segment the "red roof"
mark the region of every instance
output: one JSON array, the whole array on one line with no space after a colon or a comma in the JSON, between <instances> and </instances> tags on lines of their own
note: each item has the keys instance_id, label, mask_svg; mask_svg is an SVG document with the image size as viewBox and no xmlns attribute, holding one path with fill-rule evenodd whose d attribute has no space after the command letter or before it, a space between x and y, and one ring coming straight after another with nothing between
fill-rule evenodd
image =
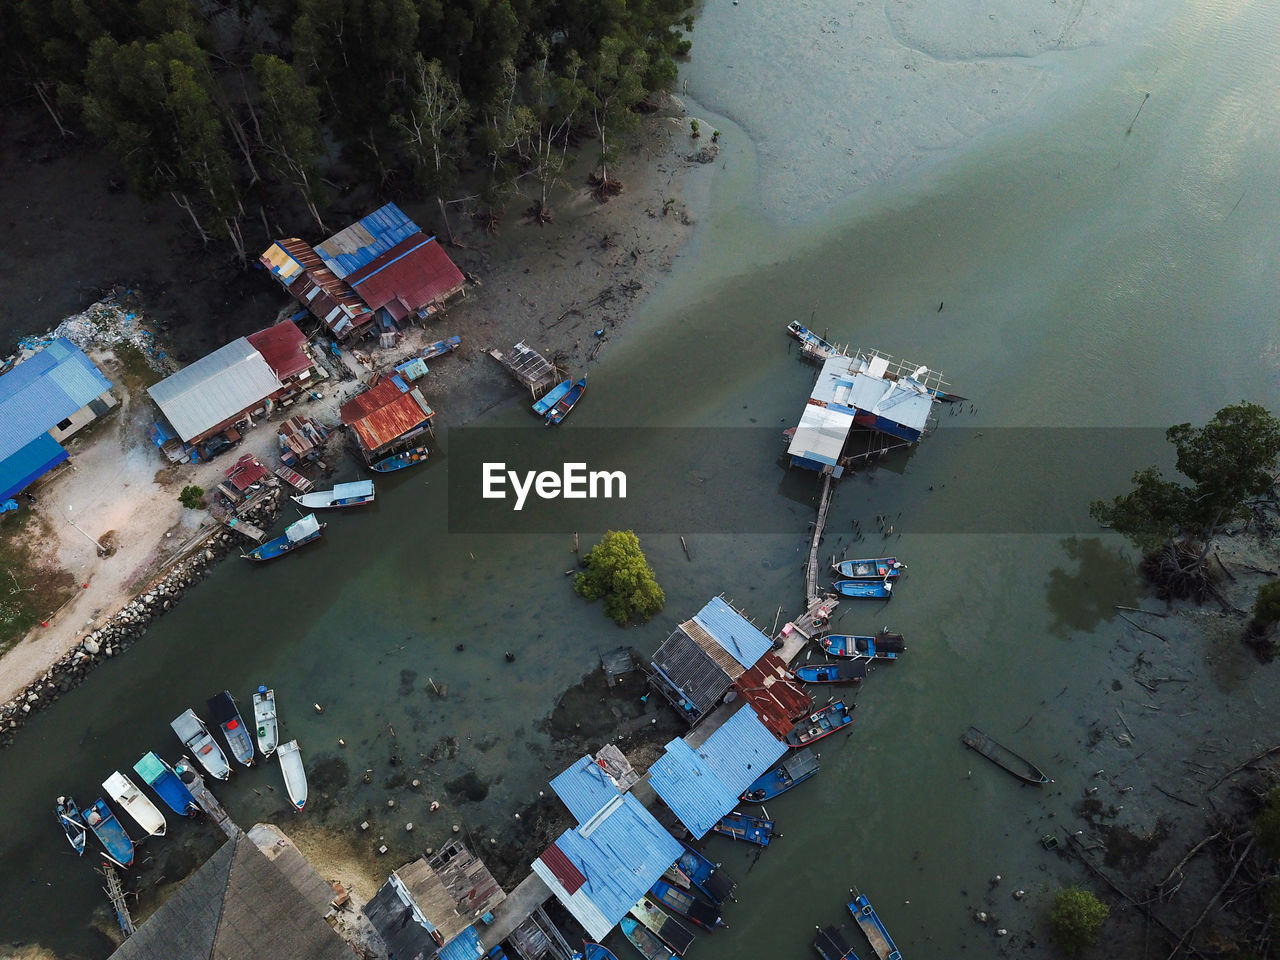
<instances>
[{"instance_id":1,"label":"red roof","mask_svg":"<svg viewBox=\"0 0 1280 960\"><path fill-rule=\"evenodd\" d=\"M353 428L366 450L375 451L425 423L434 415L417 388L403 392L393 377L378 382L369 390L345 402L339 410L342 423Z\"/></svg>"},{"instance_id":2,"label":"red roof","mask_svg":"<svg viewBox=\"0 0 1280 960\"><path fill-rule=\"evenodd\" d=\"M749 702L769 730L781 739L792 729L796 720L812 711L813 703L808 693L791 679L784 663L776 653L771 652L763 655L754 666L735 679L734 686Z\"/></svg>"},{"instance_id":3,"label":"red roof","mask_svg":"<svg viewBox=\"0 0 1280 960\"><path fill-rule=\"evenodd\" d=\"M226 471L226 475L230 483L238 490L242 492L248 489L251 485L267 475L268 471L252 454L246 454L239 459L233 467Z\"/></svg>"},{"instance_id":4,"label":"red roof","mask_svg":"<svg viewBox=\"0 0 1280 960\"><path fill-rule=\"evenodd\" d=\"M272 326L248 335L246 339L261 354L268 365L282 382L306 371L312 366L312 360L306 350L306 338L293 321L287 319Z\"/></svg>"},{"instance_id":5,"label":"red roof","mask_svg":"<svg viewBox=\"0 0 1280 960\"><path fill-rule=\"evenodd\" d=\"M551 871L556 878L563 886L568 894L572 895L585 884L586 878L559 848L554 843L541 854L539 858Z\"/></svg>"},{"instance_id":6,"label":"red roof","mask_svg":"<svg viewBox=\"0 0 1280 960\"><path fill-rule=\"evenodd\" d=\"M418 232L410 236L346 278L348 284L374 311L385 307L397 320L432 303L446 299L464 286L464 280L460 271L435 239Z\"/></svg>"}]
</instances>

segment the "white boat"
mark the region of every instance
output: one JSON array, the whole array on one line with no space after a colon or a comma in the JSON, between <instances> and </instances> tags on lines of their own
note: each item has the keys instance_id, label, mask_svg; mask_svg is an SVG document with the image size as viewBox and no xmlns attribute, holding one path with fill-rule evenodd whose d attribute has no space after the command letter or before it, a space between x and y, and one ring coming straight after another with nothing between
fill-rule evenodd
<instances>
[{"instance_id":1,"label":"white boat","mask_svg":"<svg viewBox=\"0 0 1280 960\"><path fill-rule=\"evenodd\" d=\"M265 758L270 756L278 747L278 726L275 703L274 690L260 685L253 698L253 709L258 747Z\"/></svg>"},{"instance_id":2,"label":"white boat","mask_svg":"<svg viewBox=\"0 0 1280 960\"><path fill-rule=\"evenodd\" d=\"M201 719L189 708L182 714L171 722L171 727L202 767L216 779L227 780L232 772L225 755L220 748Z\"/></svg>"},{"instance_id":3,"label":"white boat","mask_svg":"<svg viewBox=\"0 0 1280 960\"><path fill-rule=\"evenodd\" d=\"M292 496L292 500L308 510L334 508L361 505L371 503L375 500L374 484L372 480L362 480L334 485L332 490L318 491Z\"/></svg>"},{"instance_id":4,"label":"white boat","mask_svg":"<svg viewBox=\"0 0 1280 960\"><path fill-rule=\"evenodd\" d=\"M307 800L307 782L299 747L296 739L279 745L278 755L287 792L297 811L301 812Z\"/></svg>"},{"instance_id":5,"label":"white boat","mask_svg":"<svg viewBox=\"0 0 1280 960\"><path fill-rule=\"evenodd\" d=\"M161 812L140 790L128 777L119 771L114 771L103 783L103 787L111 798L150 836L164 836L167 828L166 820Z\"/></svg>"}]
</instances>

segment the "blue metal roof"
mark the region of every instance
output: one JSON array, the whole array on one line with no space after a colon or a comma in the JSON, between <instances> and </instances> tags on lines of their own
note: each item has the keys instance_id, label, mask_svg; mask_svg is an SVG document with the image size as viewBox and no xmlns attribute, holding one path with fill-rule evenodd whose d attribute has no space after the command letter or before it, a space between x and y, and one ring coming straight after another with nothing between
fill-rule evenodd
<instances>
[{"instance_id":1,"label":"blue metal roof","mask_svg":"<svg viewBox=\"0 0 1280 960\"><path fill-rule=\"evenodd\" d=\"M58 338L0 378L0 423L5 426L0 432L0 461L4 460L111 388L111 384L77 346L65 338Z\"/></svg>"},{"instance_id":2,"label":"blue metal roof","mask_svg":"<svg viewBox=\"0 0 1280 960\"><path fill-rule=\"evenodd\" d=\"M485 950L473 925L469 926L438 950L437 957L441 960L477 960L485 955Z\"/></svg>"},{"instance_id":3,"label":"blue metal roof","mask_svg":"<svg viewBox=\"0 0 1280 960\"><path fill-rule=\"evenodd\" d=\"M27 445L0 462L0 501L5 500L24 489L32 482L70 456L47 432L41 434Z\"/></svg>"},{"instance_id":4,"label":"blue metal roof","mask_svg":"<svg viewBox=\"0 0 1280 960\"><path fill-rule=\"evenodd\" d=\"M564 833L556 842L556 846L582 874L586 881L577 893L586 896L611 926L617 923L652 885L682 854L683 846L666 831L633 795L628 794L606 815Z\"/></svg>"},{"instance_id":5,"label":"blue metal roof","mask_svg":"<svg viewBox=\"0 0 1280 960\"><path fill-rule=\"evenodd\" d=\"M314 248L328 267L341 279L365 266L407 238L421 230L395 203L388 203Z\"/></svg>"},{"instance_id":6,"label":"blue metal roof","mask_svg":"<svg viewBox=\"0 0 1280 960\"><path fill-rule=\"evenodd\" d=\"M590 756L584 756L550 782L552 788L579 823L586 823L611 800L615 799L620 795L615 782Z\"/></svg>"},{"instance_id":7,"label":"blue metal roof","mask_svg":"<svg viewBox=\"0 0 1280 960\"><path fill-rule=\"evenodd\" d=\"M669 743L663 756L649 768L649 783L672 811L697 839L702 838L723 815L733 810L738 801L741 791L735 792L722 782L708 763L682 739L677 738Z\"/></svg>"},{"instance_id":8,"label":"blue metal roof","mask_svg":"<svg viewBox=\"0 0 1280 960\"><path fill-rule=\"evenodd\" d=\"M710 601L693 619L745 668L751 668L762 655L772 649L772 641L721 598L717 597Z\"/></svg>"},{"instance_id":9,"label":"blue metal roof","mask_svg":"<svg viewBox=\"0 0 1280 960\"><path fill-rule=\"evenodd\" d=\"M750 705L746 703L697 749L698 754L726 787L737 797L757 778L768 770L786 751L787 747L770 732Z\"/></svg>"}]
</instances>

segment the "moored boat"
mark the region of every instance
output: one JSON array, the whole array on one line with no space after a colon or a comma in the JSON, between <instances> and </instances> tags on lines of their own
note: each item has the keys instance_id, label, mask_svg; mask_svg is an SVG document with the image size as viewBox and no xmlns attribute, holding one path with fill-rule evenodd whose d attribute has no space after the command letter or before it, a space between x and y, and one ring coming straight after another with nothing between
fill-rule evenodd
<instances>
[{"instance_id":1,"label":"moored boat","mask_svg":"<svg viewBox=\"0 0 1280 960\"><path fill-rule=\"evenodd\" d=\"M84 817L88 827L100 841L104 849L104 854L109 860L123 868L127 868L134 862L134 844L103 798L99 798L88 810Z\"/></svg>"},{"instance_id":2,"label":"moored boat","mask_svg":"<svg viewBox=\"0 0 1280 960\"><path fill-rule=\"evenodd\" d=\"M74 800L69 797L59 796L56 803L56 812L57 822L64 832L69 843L79 856L84 854L86 843L86 825Z\"/></svg>"},{"instance_id":3,"label":"moored boat","mask_svg":"<svg viewBox=\"0 0 1280 960\"><path fill-rule=\"evenodd\" d=\"M831 656L846 658L885 659L897 659L905 650L904 638L901 634L891 633L887 629L874 636L838 635L830 635L818 641L826 653Z\"/></svg>"},{"instance_id":4,"label":"moored boat","mask_svg":"<svg viewBox=\"0 0 1280 960\"><path fill-rule=\"evenodd\" d=\"M325 524L318 521L314 513L310 513L288 526L283 535L260 545L241 557L257 561L265 561L277 558L316 540L320 537Z\"/></svg>"},{"instance_id":5,"label":"moored boat","mask_svg":"<svg viewBox=\"0 0 1280 960\"><path fill-rule=\"evenodd\" d=\"M443 340L435 342L427 346L420 355L422 359L426 360L435 358L453 351L459 348L461 340L460 336L455 335Z\"/></svg>"},{"instance_id":6,"label":"moored boat","mask_svg":"<svg viewBox=\"0 0 1280 960\"><path fill-rule=\"evenodd\" d=\"M798 723L786 737L785 742L792 748L804 746L847 728L851 725L853 719L849 708L840 700L836 700L820 709Z\"/></svg>"},{"instance_id":7,"label":"moored boat","mask_svg":"<svg viewBox=\"0 0 1280 960\"><path fill-rule=\"evenodd\" d=\"M879 960L901 960L901 955L880 918L865 896L858 895L848 904L848 908L862 930Z\"/></svg>"},{"instance_id":8,"label":"moored boat","mask_svg":"<svg viewBox=\"0 0 1280 960\"><path fill-rule=\"evenodd\" d=\"M228 691L223 691L208 699L207 704L214 722L219 725L235 759L247 767L253 766L255 756L253 742L233 699Z\"/></svg>"},{"instance_id":9,"label":"moored boat","mask_svg":"<svg viewBox=\"0 0 1280 960\"><path fill-rule=\"evenodd\" d=\"M193 817L199 814L200 809L191 793L178 777L176 773L166 762L153 752L147 752L134 766L134 770L153 790L170 809L182 816Z\"/></svg>"},{"instance_id":10,"label":"moored boat","mask_svg":"<svg viewBox=\"0 0 1280 960\"><path fill-rule=\"evenodd\" d=\"M587 382L585 377L575 383L555 404L547 413L546 424L559 424L568 415L585 392Z\"/></svg>"},{"instance_id":11,"label":"moored boat","mask_svg":"<svg viewBox=\"0 0 1280 960\"><path fill-rule=\"evenodd\" d=\"M731 897L738 884L721 869L698 851L685 844L684 850L676 864L683 874L688 877L691 883L714 903L721 904Z\"/></svg>"},{"instance_id":12,"label":"moored boat","mask_svg":"<svg viewBox=\"0 0 1280 960\"><path fill-rule=\"evenodd\" d=\"M857 683L865 679L867 672L867 664L861 660L844 661L802 666L794 669L793 674L797 680L807 683Z\"/></svg>"},{"instance_id":13,"label":"moored boat","mask_svg":"<svg viewBox=\"0 0 1280 960\"><path fill-rule=\"evenodd\" d=\"M591 941L584 941L583 960L617 960L616 956L609 950L602 945Z\"/></svg>"},{"instance_id":14,"label":"moored boat","mask_svg":"<svg viewBox=\"0 0 1280 960\"><path fill-rule=\"evenodd\" d=\"M810 749L805 748L789 754L773 768L753 782L742 795L740 799L750 802L762 803L787 791L815 775L819 770L819 761Z\"/></svg>"},{"instance_id":15,"label":"moored boat","mask_svg":"<svg viewBox=\"0 0 1280 960\"><path fill-rule=\"evenodd\" d=\"M337 508L362 505L375 502L375 488L372 480L360 480L335 485L330 491L315 491L290 497L294 502L309 510Z\"/></svg>"},{"instance_id":16,"label":"moored boat","mask_svg":"<svg viewBox=\"0 0 1280 960\"><path fill-rule=\"evenodd\" d=\"M201 719L189 708L182 714L171 722L171 728L205 770L216 779L225 780L229 778L231 770L227 759Z\"/></svg>"},{"instance_id":17,"label":"moored boat","mask_svg":"<svg viewBox=\"0 0 1280 960\"><path fill-rule=\"evenodd\" d=\"M845 596L862 599L892 599L893 582L888 579L882 580L860 580L846 579L834 582L833 586L836 591Z\"/></svg>"},{"instance_id":18,"label":"moored boat","mask_svg":"<svg viewBox=\"0 0 1280 960\"><path fill-rule=\"evenodd\" d=\"M696 936L671 916L660 909L655 902L644 896L629 911L629 915L637 919L652 932L677 956L682 956L693 943Z\"/></svg>"},{"instance_id":19,"label":"moored boat","mask_svg":"<svg viewBox=\"0 0 1280 960\"><path fill-rule=\"evenodd\" d=\"M712 828L716 833L736 839L762 846L768 846L773 836L775 824L772 820L750 816L735 811L722 817Z\"/></svg>"},{"instance_id":20,"label":"moored boat","mask_svg":"<svg viewBox=\"0 0 1280 960\"><path fill-rule=\"evenodd\" d=\"M875 579L896 578L900 576L905 569L905 565L893 557L858 559L841 561L833 564L834 568L840 576L849 579Z\"/></svg>"},{"instance_id":21,"label":"moored boat","mask_svg":"<svg viewBox=\"0 0 1280 960\"><path fill-rule=\"evenodd\" d=\"M424 462L428 459L428 450L426 446L417 446L401 452L391 455L371 464L370 469L382 473L398 471Z\"/></svg>"},{"instance_id":22,"label":"moored boat","mask_svg":"<svg viewBox=\"0 0 1280 960\"><path fill-rule=\"evenodd\" d=\"M128 777L119 771L114 771L102 784L107 793L142 829L147 836L164 836L167 830L167 824L162 813L141 791Z\"/></svg>"},{"instance_id":23,"label":"moored boat","mask_svg":"<svg viewBox=\"0 0 1280 960\"><path fill-rule=\"evenodd\" d=\"M566 379L552 388L531 406L536 414L545 417L561 398L573 387L573 379Z\"/></svg>"},{"instance_id":24,"label":"moored boat","mask_svg":"<svg viewBox=\"0 0 1280 960\"><path fill-rule=\"evenodd\" d=\"M641 954L647 960L673 960L673 953L654 933L630 916L623 918L620 922L620 926L624 935Z\"/></svg>"},{"instance_id":25,"label":"moored boat","mask_svg":"<svg viewBox=\"0 0 1280 960\"><path fill-rule=\"evenodd\" d=\"M708 931L712 931L717 927L725 925L717 906L676 887L666 881L660 879L654 883L649 892L654 899L676 913Z\"/></svg>"},{"instance_id":26,"label":"moored boat","mask_svg":"<svg viewBox=\"0 0 1280 960\"><path fill-rule=\"evenodd\" d=\"M825 960L859 960L850 942L854 935L853 930L845 925L841 924L820 928L813 944L815 951Z\"/></svg>"},{"instance_id":27,"label":"moored boat","mask_svg":"<svg viewBox=\"0 0 1280 960\"><path fill-rule=\"evenodd\" d=\"M254 717L258 747L264 758L269 757L278 747L278 726L274 690L260 685L253 698Z\"/></svg>"},{"instance_id":28,"label":"moored boat","mask_svg":"<svg viewBox=\"0 0 1280 960\"><path fill-rule=\"evenodd\" d=\"M1042 785L1054 782L1039 767L983 733L972 725L961 738L964 743L1022 781L1035 785Z\"/></svg>"},{"instance_id":29,"label":"moored boat","mask_svg":"<svg viewBox=\"0 0 1280 960\"><path fill-rule=\"evenodd\" d=\"M793 321L788 324L787 333L801 343L803 354L808 357L823 360L843 354L844 352L797 321Z\"/></svg>"},{"instance_id":30,"label":"moored boat","mask_svg":"<svg viewBox=\"0 0 1280 960\"><path fill-rule=\"evenodd\" d=\"M287 793L295 809L301 813L306 803L308 791L306 776L297 739L279 745L277 752Z\"/></svg>"}]
</instances>

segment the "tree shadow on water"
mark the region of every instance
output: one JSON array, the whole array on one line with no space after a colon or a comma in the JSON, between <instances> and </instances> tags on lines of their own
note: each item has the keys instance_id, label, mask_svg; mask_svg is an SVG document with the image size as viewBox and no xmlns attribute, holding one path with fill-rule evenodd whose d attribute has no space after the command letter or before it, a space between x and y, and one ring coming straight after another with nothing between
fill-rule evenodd
<instances>
[{"instance_id":1,"label":"tree shadow on water","mask_svg":"<svg viewBox=\"0 0 1280 960\"><path fill-rule=\"evenodd\" d=\"M1115 604L1136 606L1139 595L1139 580L1132 561L1121 551L1104 545L1099 537L1070 537L1062 540L1061 545L1067 559L1077 564L1075 572L1068 571L1066 565L1053 568L1048 574L1047 603L1055 618L1050 628L1057 634L1064 635L1071 631L1090 631L1102 621L1115 618Z\"/></svg>"}]
</instances>

